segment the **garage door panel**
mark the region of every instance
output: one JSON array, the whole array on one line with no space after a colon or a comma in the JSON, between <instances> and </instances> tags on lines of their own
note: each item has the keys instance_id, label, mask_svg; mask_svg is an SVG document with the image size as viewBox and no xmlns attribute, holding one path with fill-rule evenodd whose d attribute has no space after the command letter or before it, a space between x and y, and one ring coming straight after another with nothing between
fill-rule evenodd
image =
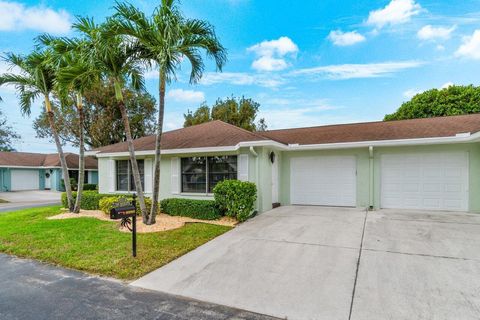
<instances>
[{"instance_id":1,"label":"garage door panel","mask_svg":"<svg viewBox=\"0 0 480 320\"><path fill-rule=\"evenodd\" d=\"M31 170L11 169L11 187L12 191L29 190L39 190L39 170Z\"/></svg>"},{"instance_id":2,"label":"garage door panel","mask_svg":"<svg viewBox=\"0 0 480 320\"><path fill-rule=\"evenodd\" d=\"M451 153L437 153L413 156L405 155L383 155L381 159L381 206L385 208L399 208L468 211L468 152L453 152ZM415 158L419 161L414 163L410 160ZM397 173L403 171L403 176Z\"/></svg>"},{"instance_id":3,"label":"garage door panel","mask_svg":"<svg viewBox=\"0 0 480 320\"><path fill-rule=\"evenodd\" d=\"M346 157L321 156L317 157L300 157L291 159L291 204L346 206L355 206L356 202L356 161L355 157Z\"/></svg>"}]
</instances>

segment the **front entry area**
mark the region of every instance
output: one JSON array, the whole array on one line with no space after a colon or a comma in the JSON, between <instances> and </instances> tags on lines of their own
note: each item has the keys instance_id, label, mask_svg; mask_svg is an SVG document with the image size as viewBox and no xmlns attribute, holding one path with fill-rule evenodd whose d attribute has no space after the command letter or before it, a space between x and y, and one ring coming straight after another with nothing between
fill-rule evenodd
<instances>
[{"instance_id":1,"label":"front entry area","mask_svg":"<svg viewBox=\"0 0 480 320\"><path fill-rule=\"evenodd\" d=\"M298 205L308 205L339 206L352 207L356 206L356 156L311 156L309 157L295 157L291 159L290 166L290 181L291 203Z\"/></svg>"}]
</instances>

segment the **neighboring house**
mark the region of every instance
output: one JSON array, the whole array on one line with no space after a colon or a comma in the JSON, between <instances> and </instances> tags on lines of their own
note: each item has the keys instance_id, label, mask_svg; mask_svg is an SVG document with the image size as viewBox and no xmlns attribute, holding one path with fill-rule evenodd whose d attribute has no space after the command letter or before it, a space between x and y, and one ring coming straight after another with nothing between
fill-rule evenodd
<instances>
[{"instance_id":1,"label":"neighboring house","mask_svg":"<svg viewBox=\"0 0 480 320\"><path fill-rule=\"evenodd\" d=\"M212 199L212 189L218 181L225 179L247 180L256 183L258 190L257 208L261 212L271 209L274 203L287 204L389 208L402 208L480 212L480 114L399 121L362 123L267 131L253 133L220 121L211 122L164 133L162 140L161 181L160 194L161 199L172 197L203 199ZM128 193L134 189L128 158L127 144L124 142L90 151L99 159L99 192L104 193ZM151 194L155 136L147 136L134 141L145 192Z\"/></svg>"},{"instance_id":2,"label":"neighboring house","mask_svg":"<svg viewBox=\"0 0 480 320\"><path fill-rule=\"evenodd\" d=\"M39 190L48 190L63 191L64 187L62 183L63 178L59 155L55 154L26 153L22 152L0 152L0 191ZM97 160L93 157L85 157L85 164L86 173L84 183L98 184L98 173ZM79 158L77 154L70 153L65 154L70 177L78 179L78 174Z\"/></svg>"}]
</instances>

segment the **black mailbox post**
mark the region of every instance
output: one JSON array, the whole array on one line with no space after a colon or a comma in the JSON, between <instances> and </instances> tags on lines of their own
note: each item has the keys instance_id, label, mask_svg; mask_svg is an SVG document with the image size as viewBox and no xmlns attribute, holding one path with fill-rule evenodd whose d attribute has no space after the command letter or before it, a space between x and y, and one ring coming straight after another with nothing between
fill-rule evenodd
<instances>
[{"instance_id":1,"label":"black mailbox post","mask_svg":"<svg viewBox=\"0 0 480 320\"><path fill-rule=\"evenodd\" d=\"M121 201L116 204L117 206L111 209L110 214L110 218L116 220L122 219L121 224L132 232L132 256L136 258L136 194L133 194L133 199L131 203L125 201L121 202Z\"/></svg>"}]
</instances>

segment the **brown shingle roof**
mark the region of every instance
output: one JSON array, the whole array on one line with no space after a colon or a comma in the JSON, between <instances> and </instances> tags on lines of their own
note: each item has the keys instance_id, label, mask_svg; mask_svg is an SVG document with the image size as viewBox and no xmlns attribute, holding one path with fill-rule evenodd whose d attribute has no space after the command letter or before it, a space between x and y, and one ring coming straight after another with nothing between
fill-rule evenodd
<instances>
[{"instance_id":1,"label":"brown shingle roof","mask_svg":"<svg viewBox=\"0 0 480 320\"><path fill-rule=\"evenodd\" d=\"M36 153L14 152L0 152L0 166L14 166L37 167L61 167L59 155L57 154L44 154ZM75 154L71 153L65 153L67 164L68 169L74 169L78 168L79 164L79 156ZM85 169L98 169L97 159L93 157L85 157Z\"/></svg>"},{"instance_id":2,"label":"brown shingle roof","mask_svg":"<svg viewBox=\"0 0 480 320\"><path fill-rule=\"evenodd\" d=\"M240 142L266 140L260 135L221 121L217 120L189 127L166 132L162 135L162 149L169 149L198 148L205 147L235 146ZM135 151L155 150L155 135L151 135L134 140ZM128 151L126 141L92 150L104 153L123 152Z\"/></svg>"},{"instance_id":3,"label":"brown shingle roof","mask_svg":"<svg viewBox=\"0 0 480 320\"><path fill-rule=\"evenodd\" d=\"M474 133L480 131L480 114L442 117L418 119L393 121L385 121L322 126L305 128L287 129L267 131L261 134L270 139L286 144L298 144L303 145L371 141L424 138L443 137L447 137L454 136L459 133Z\"/></svg>"},{"instance_id":4,"label":"brown shingle roof","mask_svg":"<svg viewBox=\"0 0 480 320\"><path fill-rule=\"evenodd\" d=\"M320 126L315 127L274 130L253 133L218 120L198 125L166 132L162 135L162 149L179 149L209 147L234 146L241 142L268 140L273 140L285 144L298 144L302 145L370 141L443 137L454 136L459 133L474 133L480 131L480 114L394 121L384 121ZM135 151L144 151L155 150L155 136L153 135L134 140ZM123 142L103 147L92 150L103 153L128 152L127 143Z\"/></svg>"}]
</instances>

